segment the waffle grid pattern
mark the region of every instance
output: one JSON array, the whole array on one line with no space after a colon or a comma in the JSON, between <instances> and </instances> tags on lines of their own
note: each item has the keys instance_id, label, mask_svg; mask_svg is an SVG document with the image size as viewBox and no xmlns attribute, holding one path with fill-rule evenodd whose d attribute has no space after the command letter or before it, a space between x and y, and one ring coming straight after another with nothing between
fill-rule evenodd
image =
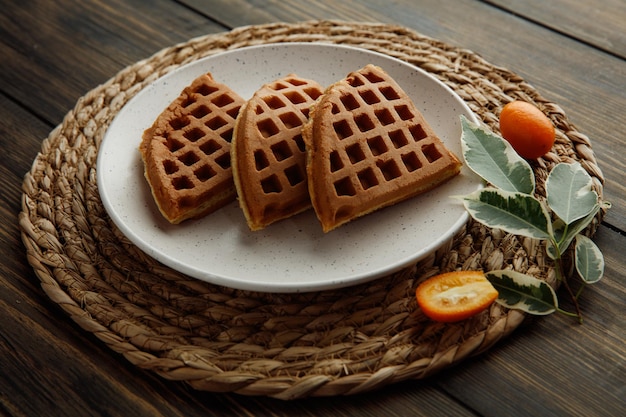
<instances>
[{"instance_id":1,"label":"waffle grid pattern","mask_svg":"<svg viewBox=\"0 0 626 417\"><path fill-rule=\"evenodd\" d=\"M305 81L295 77L288 77L275 83L268 88L275 93L266 95L258 104L255 111L258 118L257 127L260 134L264 139L262 143L264 147L255 150L254 155L256 169L260 175L260 187L264 194L281 194L303 183L306 179L305 158L305 148L301 133L301 127L307 121L309 105L322 94L322 90ZM269 201L276 201L279 196L267 196Z\"/></svg>"},{"instance_id":2,"label":"waffle grid pattern","mask_svg":"<svg viewBox=\"0 0 626 417\"><path fill-rule=\"evenodd\" d=\"M259 230L275 222L294 215L308 209L311 205L308 191L305 144L302 135L302 127L308 119L309 108L323 92L323 87L315 81L302 78L294 74L290 74L260 88L242 109L237 121L234 158L233 162L235 183L239 194L239 200L251 230Z\"/></svg>"},{"instance_id":3,"label":"waffle grid pattern","mask_svg":"<svg viewBox=\"0 0 626 417\"><path fill-rule=\"evenodd\" d=\"M333 103L331 111L335 120L333 127L342 147L338 150L333 150L330 155L330 169L336 196L354 196L374 192L377 186L413 173L433 163L442 157L442 151L438 149L439 143L432 140L431 134L427 134L424 128L424 121L407 106L407 98L398 90L398 86L381 78L373 72L369 71L364 73L355 73L347 80L349 85L355 89L356 94L342 94L337 102ZM421 142L421 147L412 146L416 142ZM369 133L378 126L374 134Z\"/></svg>"},{"instance_id":4,"label":"waffle grid pattern","mask_svg":"<svg viewBox=\"0 0 626 417\"><path fill-rule=\"evenodd\" d=\"M169 152L162 162L165 173L169 176L173 190L186 193L182 190L192 190L215 177L215 181L223 181L224 176L230 176L230 145L235 119L241 106L241 99L234 97L210 84L203 82L204 77L186 91L186 96L181 102L182 114L172 118L162 130L155 132L155 139L160 140ZM205 187L211 187L210 181Z\"/></svg>"}]
</instances>

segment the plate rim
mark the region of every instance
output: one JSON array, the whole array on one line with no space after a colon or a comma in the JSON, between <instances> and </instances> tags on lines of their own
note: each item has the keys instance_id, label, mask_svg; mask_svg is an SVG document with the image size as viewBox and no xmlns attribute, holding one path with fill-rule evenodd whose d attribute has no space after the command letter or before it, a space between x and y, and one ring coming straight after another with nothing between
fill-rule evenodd
<instances>
[{"instance_id":1,"label":"plate rim","mask_svg":"<svg viewBox=\"0 0 626 417\"><path fill-rule=\"evenodd\" d=\"M456 234L469 219L469 215L465 209L456 221L434 242L394 262L372 270L368 273L358 273L344 276L340 279L300 283L292 281L279 281L267 282L251 281L240 277L222 276L179 262L157 251L161 256L155 256L155 248L137 236L119 216L103 188L99 186L98 191L105 210L115 225L131 242L156 261L190 277L213 284L237 289L264 292L290 293L295 292L307 292L340 288L359 284L390 275L418 262L439 249ZM102 166L103 153L102 149L106 143L109 132L126 108L130 107L152 88L165 82L191 66L199 66L214 59L257 49L292 47L319 47L333 49L352 50L361 53L374 55L386 60L392 60L417 72L433 81L464 108L470 120L477 123L479 119L460 96L444 83L429 72L411 63L383 53L351 45L322 42L274 42L227 50L209 55L179 66L173 70L155 79L136 92L119 110L105 131L98 150L96 167ZM103 170L97 169L96 173L98 184L103 184ZM483 184L479 182L476 188L482 188Z\"/></svg>"}]
</instances>

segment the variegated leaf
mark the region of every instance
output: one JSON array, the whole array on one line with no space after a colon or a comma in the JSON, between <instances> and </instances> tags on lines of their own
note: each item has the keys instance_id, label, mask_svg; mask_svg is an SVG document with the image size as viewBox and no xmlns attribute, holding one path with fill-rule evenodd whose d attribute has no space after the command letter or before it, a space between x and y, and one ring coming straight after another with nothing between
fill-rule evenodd
<instances>
[{"instance_id":1,"label":"variegated leaf","mask_svg":"<svg viewBox=\"0 0 626 417\"><path fill-rule=\"evenodd\" d=\"M539 239L547 239L551 237L552 228L549 216L544 207L537 199L529 195L521 193L510 192L488 187L463 197L463 202L466 209L473 218L489 227L503 230L509 233Z\"/></svg>"},{"instance_id":2,"label":"variegated leaf","mask_svg":"<svg viewBox=\"0 0 626 417\"><path fill-rule=\"evenodd\" d=\"M555 214L567 224L570 224L575 221L584 217L591 212L598 203L598 195L592 188L592 180L590 176L582 167L578 162L569 164L561 163L556 165L549 174L546 181L546 187L547 201L549 206Z\"/></svg>"},{"instance_id":3,"label":"variegated leaf","mask_svg":"<svg viewBox=\"0 0 626 417\"><path fill-rule=\"evenodd\" d=\"M557 219L553 224L553 230L554 236L559 246L559 253L564 253L567 249L575 237L586 228L596 215L601 207L598 203L585 217L566 225L563 220ZM548 254L552 259L556 259L556 254L552 244L548 242L547 251Z\"/></svg>"},{"instance_id":4,"label":"variegated leaf","mask_svg":"<svg viewBox=\"0 0 626 417\"><path fill-rule=\"evenodd\" d=\"M533 172L528 162L519 156L508 142L502 138L471 122L462 115L462 133L461 142L463 155L468 167L488 182L497 187L506 191L517 192L532 194L535 187L535 180Z\"/></svg>"},{"instance_id":5,"label":"variegated leaf","mask_svg":"<svg viewBox=\"0 0 626 417\"><path fill-rule=\"evenodd\" d=\"M577 235L575 249L576 268L578 273L585 283L590 284L598 282L604 276L604 259L600 250L591 239L583 235Z\"/></svg>"},{"instance_id":6,"label":"variegated leaf","mask_svg":"<svg viewBox=\"0 0 626 417\"><path fill-rule=\"evenodd\" d=\"M499 294L497 301L500 304L508 308L521 310L536 315L545 315L550 314L558 309L558 300L555 292L548 284L541 280L515 271L503 270L487 272L486 277L496 289Z\"/></svg>"}]
</instances>

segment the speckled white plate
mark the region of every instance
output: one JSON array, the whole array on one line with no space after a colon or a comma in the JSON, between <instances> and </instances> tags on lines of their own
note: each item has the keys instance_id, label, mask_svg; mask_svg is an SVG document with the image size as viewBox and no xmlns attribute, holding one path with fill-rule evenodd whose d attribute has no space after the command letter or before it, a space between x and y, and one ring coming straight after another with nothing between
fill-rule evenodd
<instances>
[{"instance_id":1,"label":"speckled white plate","mask_svg":"<svg viewBox=\"0 0 626 417\"><path fill-rule=\"evenodd\" d=\"M202 59L180 68L149 85L128 102L111 124L100 147L97 165L98 186L104 206L114 222L129 239L148 254L169 267L196 278L220 285L247 290L281 292L298 292L328 289L356 284L389 274L419 260L438 248L468 220L461 203L450 196L467 194L483 186L480 180L464 166L461 175L433 191L364 217L324 235L312 210L272 225L259 232L250 232L236 201L201 220L171 225L160 216L143 175L143 167L138 149L142 133L160 113L194 78L209 70L215 79L228 85L247 99L262 85L290 73L313 79L326 86L369 63L382 67L400 84L448 147L460 158L460 114L476 121L475 116L456 94L433 77L411 65L385 55L353 47L311 43L284 43L243 48Z\"/></svg>"}]
</instances>

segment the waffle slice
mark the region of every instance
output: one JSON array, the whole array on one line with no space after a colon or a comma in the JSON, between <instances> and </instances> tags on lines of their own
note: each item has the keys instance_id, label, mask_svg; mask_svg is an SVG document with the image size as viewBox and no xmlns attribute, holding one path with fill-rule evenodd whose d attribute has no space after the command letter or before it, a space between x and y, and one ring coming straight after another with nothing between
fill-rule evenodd
<instances>
[{"instance_id":1,"label":"waffle slice","mask_svg":"<svg viewBox=\"0 0 626 417\"><path fill-rule=\"evenodd\" d=\"M187 219L201 217L216 210L235 199L236 191L233 183L230 156L231 141L236 117L244 100L226 86L216 82L210 74L204 74L196 79L160 114L151 127L144 132L140 150L144 164L144 174L150 186L154 198L160 211L169 222L177 224Z\"/></svg>"},{"instance_id":2,"label":"waffle slice","mask_svg":"<svg viewBox=\"0 0 626 417\"><path fill-rule=\"evenodd\" d=\"M314 81L301 78L293 73L278 80L262 86L242 108L236 122L231 153L234 180L237 190L240 205L251 230L259 230L277 221L294 215L311 207L306 177L306 153L301 133L303 124L307 121L309 108L323 92L323 87Z\"/></svg>"},{"instance_id":3,"label":"waffle slice","mask_svg":"<svg viewBox=\"0 0 626 417\"><path fill-rule=\"evenodd\" d=\"M307 170L310 196L313 206L325 233L358 217L401 201L436 187L460 172L461 163L443 144L407 95L391 77L379 67L368 65L327 88L311 110L309 121L303 131L308 154Z\"/></svg>"}]
</instances>

